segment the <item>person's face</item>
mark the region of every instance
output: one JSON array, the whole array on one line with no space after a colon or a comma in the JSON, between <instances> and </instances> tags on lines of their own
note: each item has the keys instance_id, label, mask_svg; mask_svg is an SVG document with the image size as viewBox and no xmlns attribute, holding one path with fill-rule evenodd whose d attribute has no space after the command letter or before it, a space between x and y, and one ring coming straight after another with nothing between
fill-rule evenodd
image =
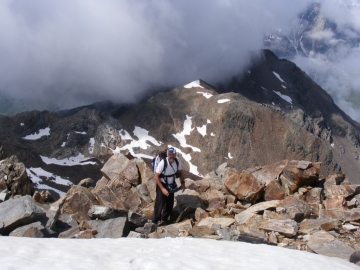
<instances>
[{"instance_id":1,"label":"person's face","mask_svg":"<svg viewBox=\"0 0 360 270\"><path fill-rule=\"evenodd\" d=\"M171 163L174 162L176 155L177 154L168 154L168 158Z\"/></svg>"}]
</instances>

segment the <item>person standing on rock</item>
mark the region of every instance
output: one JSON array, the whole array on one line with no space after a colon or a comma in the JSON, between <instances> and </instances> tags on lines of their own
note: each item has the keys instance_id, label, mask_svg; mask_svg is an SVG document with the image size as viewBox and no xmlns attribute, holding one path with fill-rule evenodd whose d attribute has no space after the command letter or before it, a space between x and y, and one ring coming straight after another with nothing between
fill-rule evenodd
<instances>
[{"instance_id":1,"label":"person standing on rock","mask_svg":"<svg viewBox=\"0 0 360 270\"><path fill-rule=\"evenodd\" d=\"M166 224L174 205L174 193L178 190L175 180L178 177L180 177L181 187L183 193L185 189L185 184L184 175L182 170L182 166L180 160L176 156L176 152L175 148L171 147L167 149L167 157L161 160L155 169L154 176L156 183L156 197L152 222L160 226Z\"/></svg>"}]
</instances>

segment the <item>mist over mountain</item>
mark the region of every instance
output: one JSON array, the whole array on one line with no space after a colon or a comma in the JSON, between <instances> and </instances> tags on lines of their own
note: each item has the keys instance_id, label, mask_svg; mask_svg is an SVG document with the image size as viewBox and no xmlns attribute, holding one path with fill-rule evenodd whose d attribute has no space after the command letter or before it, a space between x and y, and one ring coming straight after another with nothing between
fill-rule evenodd
<instances>
[{"instance_id":1,"label":"mist over mountain","mask_svg":"<svg viewBox=\"0 0 360 270\"><path fill-rule=\"evenodd\" d=\"M302 69L317 83L331 95L337 105L355 120L360 121L360 112L359 91L360 87L359 78L359 64L360 24L358 19L360 12L360 1L321 1L312 4L305 10L299 13L297 19L292 22L292 26L290 30L279 29L266 37L264 44L265 46L275 52L278 57L289 59L294 62Z\"/></svg>"},{"instance_id":2,"label":"mist over mountain","mask_svg":"<svg viewBox=\"0 0 360 270\"><path fill-rule=\"evenodd\" d=\"M198 1L194 2L142 1L64 1L60 3L35 0L26 2L14 0L7 0L0 3L1 36L0 47L0 93L1 113L12 113L25 110L38 109L59 110L81 106L104 100L111 100L119 102L134 102L150 89L170 89L199 77L213 84L232 76L248 65L253 53L257 54L263 46L263 39L265 34L279 28L287 29L288 22L308 6L309 1L299 1L292 3L283 0L274 2L259 0L249 2L243 1Z\"/></svg>"}]
</instances>

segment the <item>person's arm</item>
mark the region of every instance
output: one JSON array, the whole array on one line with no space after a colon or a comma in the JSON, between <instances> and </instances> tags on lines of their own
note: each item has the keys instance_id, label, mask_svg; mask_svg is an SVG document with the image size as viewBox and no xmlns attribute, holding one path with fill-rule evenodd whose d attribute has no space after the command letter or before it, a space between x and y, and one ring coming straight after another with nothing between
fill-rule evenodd
<instances>
[{"instance_id":1,"label":"person's arm","mask_svg":"<svg viewBox=\"0 0 360 270\"><path fill-rule=\"evenodd\" d=\"M185 188L185 182L184 175L182 170L178 170L178 171L180 175L180 179L182 192L184 192Z\"/></svg>"},{"instance_id":2,"label":"person's arm","mask_svg":"<svg viewBox=\"0 0 360 270\"><path fill-rule=\"evenodd\" d=\"M159 187L160 189L163 194L163 195L168 196L169 196L169 194L167 190L162 184L160 180L160 176L159 178L160 174L159 173L155 173L154 178L156 182L156 183Z\"/></svg>"}]
</instances>

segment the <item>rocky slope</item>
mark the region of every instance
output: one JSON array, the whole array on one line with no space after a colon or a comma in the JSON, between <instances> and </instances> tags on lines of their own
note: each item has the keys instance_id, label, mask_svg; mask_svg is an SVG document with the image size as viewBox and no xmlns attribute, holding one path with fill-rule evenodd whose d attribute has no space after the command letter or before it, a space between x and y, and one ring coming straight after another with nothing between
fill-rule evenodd
<instances>
[{"instance_id":1,"label":"rocky slope","mask_svg":"<svg viewBox=\"0 0 360 270\"><path fill-rule=\"evenodd\" d=\"M169 225L159 226L149 221L153 213L156 183L151 170L142 159L130 159L121 154L114 154L101 169L103 176L95 185L86 178L77 185L73 185L63 197L54 203L44 203L43 196L14 195L9 199L0 196L0 233L4 236L41 238L46 237L73 238L114 238L125 237L148 238L181 237L199 237L217 240L240 241L261 244L275 245L339 258L359 264L360 258L360 222L360 186L347 183L344 174L336 174L319 180L320 163L292 160L283 160L276 163L254 168L249 168L241 172L229 167L224 163L215 170L207 174L200 180L185 178L186 189L175 193L176 205L170 216Z\"/></svg>"},{"instance_id":2,"label":"rocky slope","mask_svg":"<svg viewBox=\"0 0 360 270\"><path fill-rule=\"evenodd\" d=\"M113 153L121 152L150 161L154 152L172 145L176 147L185 169L195 177L200 177L225 162L237 170L241 170L286 159L307 160L313 162L322 162L320 177L324 178L330 174L344 172L351 183L359 183L359 124L351 120L335 105L330 97L303 72L291 62L276 57L272 52L264 50L262 59L257 59L245 73L216 88L200 80L154 95L145 101L132 105L119 105L107 102L60 112L36 111L26 112L11 116L0 115L0 146L5 157L15 155L25 164L27 173L38 189L48 189L57 197L64 194L72 183L76 184L82 179L89 177L96 181L101 178L100 168Z\"/></svg>"}]
</instances>

